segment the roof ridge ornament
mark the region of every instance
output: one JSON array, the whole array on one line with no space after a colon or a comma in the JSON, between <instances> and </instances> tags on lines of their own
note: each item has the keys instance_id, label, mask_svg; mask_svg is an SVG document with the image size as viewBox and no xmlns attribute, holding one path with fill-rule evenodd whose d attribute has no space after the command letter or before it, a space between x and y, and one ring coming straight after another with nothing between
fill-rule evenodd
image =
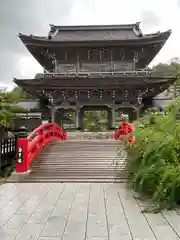
<instances>
[{"instance_id":1,"label":"roof ridge ornament","mask_svg":"<svg viewBox=\"0 0 180 240\"><path fill-rule=\"evenodd\" d=\"M51 24L50 25L50 30L48 34L48 39L50 40L57 34L58 30L59 29L55 28L55 26Z\"/></svg>"},{"instance_id":2,"label":"roof ridge ornament","mask_svg":"<svg viewBox=\"0 0 180 240\"><path fill-rule=\"evenodd\" d=\"M143 37L143 34L140 28L140 23L142 22L136 22L135 26L133 28L134 33L139 37L141 37L139 38Z\"/></svg>"}]
</instances>

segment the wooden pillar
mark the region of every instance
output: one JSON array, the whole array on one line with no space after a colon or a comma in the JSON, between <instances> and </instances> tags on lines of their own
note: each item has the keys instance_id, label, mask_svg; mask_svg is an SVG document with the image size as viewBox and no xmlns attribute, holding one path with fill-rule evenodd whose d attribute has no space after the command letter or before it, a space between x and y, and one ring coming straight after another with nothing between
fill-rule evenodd
<instances>
[{"instance_id":1,"label":"wooden pillar","mask_svg":"<svg viewBox=\"0 0 180 240\"><path fill-rule=\"evenodd\" d=\"M55 60L55 64L54 62L55 67L54 68L54 72L57 73L61 70L59 68L59 64L58 60Z\"/></svg>"},{"instance_id":2,"label":"wooden pillar","mask_svg":"<svg viewBox=\"0 0 180 240\"><path fill-rule=\"evenodd\" d=\"M133 120L133 113L134 109L132 108L130 108L128 112L129 122L132 122Z\"/></svg>"},{"instance_id":3,"label":"wooden pillar","mask_svg":"<svg viewBox=\"0 0 180 240\"><path fill-rule=\"evenodd\" d=\"M82 108L77 108L76 111L76 129L80 130L83 129L83 123L84 113L84 109Z\"/></svg>"},{"instance_id":4,"label":"wooden pillar","mask_svg":"<svg viewBox=\"0 0 180 240\"><path fill-rule=\"evenodd\" d=\"M136 110L137 121L138 119L139 121L140 115L140 108L139 106Z\"/></svg>"},{"instance_id":5,"label":"wooden pillar","mask_svg":"<svg viewBox=\"0 0 180 240\"><path fill-rule=\"evenodd\" d=\"M136 59L134 55L133 60L133 66L132 70L135 70L136 68Z\"/></svg>"},{"instance_id":6,"label":"wooden pillar","mask_svg":"<svg viewBox=\"0 0 180 240\"><path fill-rule=\"evenodd\" d=\"M129 118L129 122L133 122L133 121L137 120L137 109L132 107L133 108L129 108L128 113Z\"/></svg>"},{"instance_id":7,"label":"wooden pillar","mask_svg":"<svg viewBox=\"0 0 180 240\"><path fill-rule=\"evenodd\" d=\"M113 108L109 108L108 111L108 128L110 129L114 129L115 127L115 110Z\"/></svg>"},{"instance_id":8,"label":"wooden pillar","mask_svg":"<svg viewBox=\"0 0 180 240\"><path fill-rule=\"evenodd\" d=\"M79 129L79 119L80 109L76 109L76 129Z\"/></svg>"},{"instance_id":9,"label":"wooden pillar","mask_svg":"<svg viewBox=\"0 0 180 240\"><path fill-rule=\"evenodd\" d=\"M108 112L107 117L108 115L108 129L111 129L112 125L112 117L111 110L109 107L107 111Z\"/></svg>"},{"instance_id":10,"label":"wooden pillar","mask_svg":"<svg viewBox=\"0 0 180 240\"><path fill-rule=\"evenodd\" d=\"M114 70L113 61L113 52L111 48L110 53L110 62L111 72L115 71Z\"/></svg>"},{"instance_id":11,"label":"wooden pillar","mask_svg":"<svg viewBox=\"0 0 180 240\"><path fill-rule=\"evenodd\" d=\"M80 70L80 64L79 55L79 51L77 51L76 54L76 72L78 73Z\"/></svg>"},{"instance_id":12,"label":"wooden pillar","mask_svg":"<svg viewBox=\"0 0 180 240\"><path fill-rule=\"evenodd\" d=\"M112 129L115 129L115 125L116 121L115 123L116 117L115 109L112 108L111 110L112 114Z\"/></svg>"},{"instance_id":13,"label":"wooden pillar","mask_svg":"<svg viewBox=\"0 0 180 240\"><path fill-rule=\"evenodd\" d=\"M54 106L52 106L51 109L51 122L55 122L55 116L56 110Z\"/></svg>"}]
</instances>

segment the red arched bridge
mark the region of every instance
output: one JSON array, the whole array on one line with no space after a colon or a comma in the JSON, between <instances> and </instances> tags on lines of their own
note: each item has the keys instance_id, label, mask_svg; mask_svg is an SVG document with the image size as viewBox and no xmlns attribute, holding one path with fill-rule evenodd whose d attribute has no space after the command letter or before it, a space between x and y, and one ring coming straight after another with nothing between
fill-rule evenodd
<instances>
[{"instance_id":1,"label":"red arched bridge","mask_svg":"<svg viewBox=\"0 0 180 240\"><path fill-rule=\"evenodd\" d=\"M126 154L124 150L122 141L117 141L119 138L132 132L132 127L130 124L123 122L119 128L115 133L111 132L107 133L92 133L88 135L88 133L65 133L62 128L55 123L48 123L41 126L36 129L28 136L21 136L17 138L16 161L15 170L8 179L8 182L104 182L121 181L127 178L126 165ZM128 141L133 141L132 136Z\"/></svg>"}]
</instances>

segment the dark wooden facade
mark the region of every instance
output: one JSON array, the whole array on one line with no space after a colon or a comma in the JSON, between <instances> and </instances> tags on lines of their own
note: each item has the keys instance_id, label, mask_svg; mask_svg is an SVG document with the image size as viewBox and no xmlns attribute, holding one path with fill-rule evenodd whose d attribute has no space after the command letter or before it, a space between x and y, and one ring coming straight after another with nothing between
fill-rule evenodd
<instances>
[{"instance_id":1,"label":"dark wooden facade","mask_svg":"<svg viewBox=\"0 0 180 240\"><path fill-rule=\"evenodd\" d=\"M44 73L36 75L35 79L15 79L15 83L31 94L40 98L44 97L49 100L49 107L52 108L52 120L55 120L55 113L57 109L73 109L77 111L77 128L83 128L83 110L90 106L99 107L105 106L108 107L109 128L113 127L114 111L123 108L129 108L129 115L134 110L139 110L145 102L144 99L152 99L158 94L162 92L170 86L175 80L173 77L156 77L145 69L160 50L170 35L170 30L165 32L145 35L142 32L138 23L128 25L82 26L56 26L52 25L49 33L47 37L37 37L32 35L28 36L21 34L19 36L27 48L44 68Z\"/></svg>"}]
</instances>

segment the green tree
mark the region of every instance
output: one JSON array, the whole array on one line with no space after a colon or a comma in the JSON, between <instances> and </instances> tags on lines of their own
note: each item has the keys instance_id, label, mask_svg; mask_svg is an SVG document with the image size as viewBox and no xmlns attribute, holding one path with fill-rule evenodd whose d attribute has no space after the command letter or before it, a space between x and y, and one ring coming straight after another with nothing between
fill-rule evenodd
<instances>
[{"instance_id":1,"label":"green tree","mask_svg":"<svg viewBox=\"0 0 180 240\"><path fill-rule=\"evenodd\" d=\"M13 124L14 119L17 118L18 118L16 114L17 113L28 112L28 110L22 107L14 105L7 103L1 103L0 106L0 124L9 125Z\"/></svg>"},{"instance_id":2,"label":"green tree","mask_svg":"<svg viewBox=\"0 0 180 240\"><path fill-rule=\"evenodd\" d=\"M1 93L0 96L0 124L9 125L11 125L13 122L16 117L17 119L16 113L27 112L28 110L14 104L17 101L21 99L26 99L28 98L27 94L25 94L21 88L17 87L12 90L12 91L5 93Z\"/></svg>"},{"instance_id":3,"label":"green tree","mask_svg":"<svg viewBox=\"0 0 180 240\"><path fill-rule=\"evenodd\" d=\"M178 79L178 84L180 84L180 59L176 58L171 59L168 63L160 63L154 66L149 70L151 70L153 75L156 76L163 76L165 77L170 76L177 77Z\"/></svg>"},{"instance_id":4,"label":"green tree","mask_svg":"<svg viewBox=\"0 0 180 240\"><path fill-rule=\"evenodd\" d=\"M169 76L178 78L177 79L177 80L174 84L174 95L177 96L178 92L179 89L180 91L180 59L178 58L173 58L167 63L160 63L155 66L153 66L150 70L152 71L152 75L154 76L158 76L167 77Z\"/></svg>"},{"instance_id":5,"label":"green tree","mask_svg":"<svg viewBox=\"0 0 180 240\"><path fill-rule=\"evenodd\" d=\"M0 93L1 100L5 101L3 102L13 103L15 102L24 99L22 100L27 99L31 99L32 97L32 96L28 94L24 91L23 90L23 89L19 87L15 87L12 91Z\"/></svg>"}]
</instances>

